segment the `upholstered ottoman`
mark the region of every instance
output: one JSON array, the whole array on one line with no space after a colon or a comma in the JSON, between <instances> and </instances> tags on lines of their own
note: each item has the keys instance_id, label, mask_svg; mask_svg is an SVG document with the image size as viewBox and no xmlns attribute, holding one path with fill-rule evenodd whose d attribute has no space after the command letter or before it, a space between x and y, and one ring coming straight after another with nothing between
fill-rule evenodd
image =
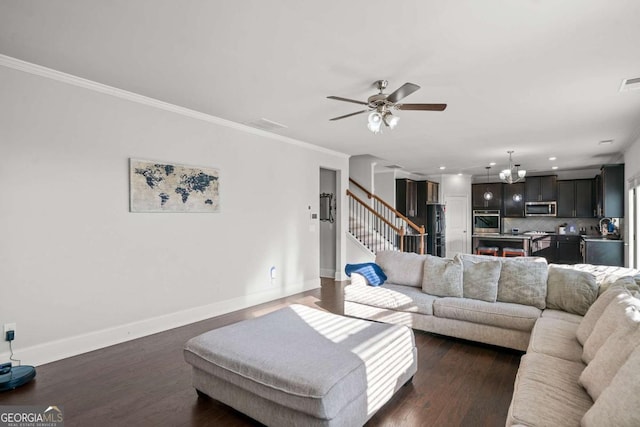
<instances>
[{"instance_id":1,"label":"upholstered ottoman","mask_svg":"<svg viewBox=\"0 0 640 427\"><path fill-rule=\"evenodd\" d=\"M213 330L189 340L184 349L185 360L192 365L194 386L196 390L224 403L267 425L277 426L362 426L403 385L411 379L417 368L416 349L412 330L405 326L385 324L335 315L301 305L292 305L266 315Z\"/></svg>"}]
</instances>

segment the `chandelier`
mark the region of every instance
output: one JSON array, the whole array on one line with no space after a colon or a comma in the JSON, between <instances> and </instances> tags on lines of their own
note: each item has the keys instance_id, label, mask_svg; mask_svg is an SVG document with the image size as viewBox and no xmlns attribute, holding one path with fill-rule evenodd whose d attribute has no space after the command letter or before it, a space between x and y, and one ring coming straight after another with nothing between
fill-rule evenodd
<instances>
[{"instance_id":1,"label":"chandelier","mask_svg":"<svg viewBox=\"0 0 640 427\"><path fill-rule=\"evenodd\" d=\"M506 183L511 184L518 182L524 179L526 174L526 170L520 169L520 164L513 164L512 157L513 150L507 151L509 155L509 168L505 169L500 172L499 176L502 181Z\"/></svg>"}]
</instances>

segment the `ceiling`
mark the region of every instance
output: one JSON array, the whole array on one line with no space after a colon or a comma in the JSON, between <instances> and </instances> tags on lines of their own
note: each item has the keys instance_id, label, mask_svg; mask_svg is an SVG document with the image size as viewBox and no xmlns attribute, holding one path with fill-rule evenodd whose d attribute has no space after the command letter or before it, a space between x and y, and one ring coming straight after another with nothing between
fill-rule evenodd
<instances>
[{"instance_id":1,"label":"ceiling","mask_svg":"<svg viewBox=\"0 0 640 427\"><path fill-rule=\"evenodd\" d=\"M588 168L618 160L626 147L640 136L640 90L619 92L622 79L640 77L640 3L636 0L478 0L406 0L394 3L380 0L337 1L257 0L222 1L192 0L112 0L0 1L0 53L23 60L240 123L266 119L288 126L273 132L351 155L367 154L383 159L382 164L398 164L406 171L427 174L458 173L486 176L484 166L497 161L493 174L507 165L507 150L515 150L514 160L532 173L546 172L555 164L559 171ZM390 92L408 81L423 87L403 101L410 103L448 103L445 112L401 111L398 128L374 136L367 128L365 114L330 123L330 118L361 110L361 106L327 99L331 95L363 100L376 92L373 81L387 78ZM612 145L598 145L601 140L614 140Z\"/></svg>"}]
</instances>

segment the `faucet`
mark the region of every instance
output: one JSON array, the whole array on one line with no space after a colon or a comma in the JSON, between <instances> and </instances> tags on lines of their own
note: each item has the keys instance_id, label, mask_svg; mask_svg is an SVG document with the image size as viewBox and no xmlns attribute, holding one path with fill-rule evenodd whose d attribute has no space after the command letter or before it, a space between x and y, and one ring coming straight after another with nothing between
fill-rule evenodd
<instances>
[{"instance_id":1,"label":"faucet","mask_svg":"<svg viewBox=\"0 0 640 427\"><path fill-rule=\"evenodd\" d=\"M605 220L609 223L611 222L611 218L604 217L599 220L599 227L598 229L602 235L606 235L608 233L607 228L604 228L603 230L603 221L605 221Z\"/></svg>"}]
</instances>

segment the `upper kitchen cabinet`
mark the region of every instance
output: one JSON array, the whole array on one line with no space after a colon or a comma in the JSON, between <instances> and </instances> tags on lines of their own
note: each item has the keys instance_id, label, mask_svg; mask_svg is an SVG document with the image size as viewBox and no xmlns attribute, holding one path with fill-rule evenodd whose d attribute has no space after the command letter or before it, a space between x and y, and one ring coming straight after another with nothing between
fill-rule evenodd
<instances>
[{"instance_id":1,"label":"upper kitchen cabinet","mask_svg":"<svg viewBox=\"0 0 640 427\"><path fill-rule=\"evenodd\" d=\"M557 182L557 216L568 218L590 218L594 217L595 211L595 206L593 194L594 192L594 179L581 179L579 180L562 180Z\"/></svg>"},{"instance_id":2,"label":"upper kitchen cabinet","mask_svg":"<svg viewBox=\"0 0 640 427\"><path fill-rule=\"evenodd\" d=\"M606 165L601 168L601 173L596 180L597 186L596 191L597 217L607 217L620 218L624 217L624 164L618 164L616 165Z\"/></svg>"},{"instance_id":3,"label":"upper kitchen cabinet","mask_svg":"<svg viewBox=\"0 0 640 427\"><path fill-rule=\"evenodd\" d=\"M472 203L473 209L479 209L502 210L502 183L484 183L482 184L472 184ZM484 196L486 192L491 192L492 196L488 201Z\"/></svg>"},{"instance_id":4,"label":"upper kitchen cabinet","mask_svg":"<svg viewBox=\"0 0 640 427\"><path fill-rule=\"evenodd\" d=\"M527 177L525 181L525 202L550 201L557 201L557 176L553 175L551 176L547 176Z\"/></svg>"},{"instance_id":5,"label":"upper kitchen cabinet","mask_svg":"<svg viewBox=\"0 0 640 427\"><path fill-rule=\"evenodd\" d=\"M427 203L434 204L440 203L439 202L439 183L430 181L425 181L426 185L427 199Z\"/></svg>"},{"instance_id":6,"label":"upper kitchen cabinet","mask_svg":"<svg viewBox=\"0 0 640 427\"><path fill-rule=\"evenodd\" d=\"M417 182L409 179L396 179L396 209L401 213L407 217L415 217L417 214L418 203L417 202L418 190Z\"/></svg>"},{"instance_id":7,"label":"upper kitchen cabinet","mask_svg":"<svg viewBox=\"0 0 640 427\"><path fill-rule=\"evenodd\" d=\"M524 201L525 183L515 183L513 184L503 184L503 217L524 217Z\"/></svg>"}]
</instances>

